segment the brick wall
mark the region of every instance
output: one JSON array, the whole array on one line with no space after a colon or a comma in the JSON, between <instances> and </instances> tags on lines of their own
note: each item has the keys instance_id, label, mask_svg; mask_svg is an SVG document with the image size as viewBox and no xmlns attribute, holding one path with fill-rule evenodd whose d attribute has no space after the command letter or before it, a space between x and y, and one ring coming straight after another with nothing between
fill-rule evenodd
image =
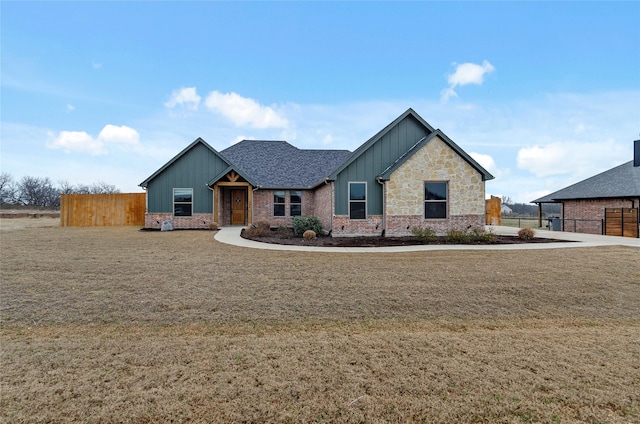
<instances>
[{"instance_id":1,"label":"brick wall","mask_svg":"<svg viewBox=\"0 0 640 424\"><path fill-rule=\"evenodd\" d=\"M329 231L331 230L331 225L333 212L332 208L333 188L333 182L319 187L314 193L314 216L318 218L322 224L324 230Z\"/></svg>"},{"instance_id":2,"label":"brick wall","mask_svg":"<svg viewBox=\"0 0 640 424\"><path fill-rule=\"evenodd\" d=\"M605 208L630 208L635 205L636 208L640 202L640 198L633 201L629 199L588 199L586 200L568 200L563 202L564 220L564 231L592 234L602 234L602 221L604 218Z\"/></svg>"},{"instance_id":3,"label":"brick wall","mask_svg":"<svg viewBox=\"0 0 640 424\"><path fill-rule=\"evenodd\" d=\"M274 190L258 190L253 193L253 223L264 220L270 223L270 225L276 227L281 225L289 227L293 225L293 219L290 215L290 199L289 190L285 190L285 217L277 217L273 215L273 194ZM314 192L310 190L301 190L302 198L302 215L309 216L314 216L315 205L314 204Z\"/></svg>"},{"instance_id":4,"label":"brick wall","mask_svg":"<svg viewBox=\"0 0 640 424\"><path fill-rule=\"evenodd\" d=\"M369 215L365 220L351 220L348 215L339 215L333 217L333 225L332 236L340 237L341 236L378 236L382 234L383 225L382 224L382 215Z\"/></svg>"}]
</instances>

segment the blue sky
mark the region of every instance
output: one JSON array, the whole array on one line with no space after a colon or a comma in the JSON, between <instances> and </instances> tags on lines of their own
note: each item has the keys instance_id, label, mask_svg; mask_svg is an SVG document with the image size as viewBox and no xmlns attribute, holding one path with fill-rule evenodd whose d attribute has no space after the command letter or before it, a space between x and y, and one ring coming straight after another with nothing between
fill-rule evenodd
<instances>
[{"instance_id":1,"label":"blue sky","mask_svg":"<svg viewBox=\"0 0 640 424\"><path fill-rule=\"evenodd\" d=\"M410 107L434 127L439 128L497 177L487 184L487 195L505 195L524 203L632 159L632 141L640 136L640 2L117 2L1 2L1 58L1 169L18 179L28 174L81 185L102 181L128 192L142 191L137 185L199 136L219 151L244 138L286 140L300 148L354 149Z\"/></svg>"}]
</instances>

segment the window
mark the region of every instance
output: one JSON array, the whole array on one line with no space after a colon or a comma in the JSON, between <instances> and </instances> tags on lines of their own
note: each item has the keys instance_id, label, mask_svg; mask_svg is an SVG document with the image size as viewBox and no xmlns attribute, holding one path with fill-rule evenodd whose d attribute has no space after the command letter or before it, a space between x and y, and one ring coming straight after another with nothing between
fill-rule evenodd
<instances>
[{"instance_id":1,"label":"window","mask_svg":"<svg viewBox=\"0 0 640 424\"><path fill-rule=\"evenodd\" d=\"M285 192L283 191L274 191L274 216L285 216Z\"/></svg>"},{"instance_id":2,"label":"window","mask_svg":"<svg viewBox=\"0 0 640 424\"><path fill-rule=\"evenodd\" d=\"M289 192L290 196L290 216L300 216L301 214L302 192L300 191L291 191Z\"/></svg>"},{"instance_id":3,"label":"window","mask_svg":"<svg viewBox=\"0 0 640 424\"><path fill-rule=\"evenodd\" d=\"M366 219L366 183L362 182L363 183L349 182L349 219Z\"/></svg>"},{"instance_id":4,"label":"window","mask_svg":"<svg viewBox=\"0 0 640 424\"><path fill-rule=\"evenodd\" d=\"M425 206L424 208L425 212L425 219L447 219L448 187L448 182L425 182L424 198Z\"/></svg>"},{"instance_id":5,"label":"window","mask_svg":"<svg viewBox=\"0 0 640 424\"><path fill-rule=\"evenodd\" d=\"M193 189L189 188L173 188L173 194L174 216L192 216L193 193Z\"/></svg>"}]
</instances>

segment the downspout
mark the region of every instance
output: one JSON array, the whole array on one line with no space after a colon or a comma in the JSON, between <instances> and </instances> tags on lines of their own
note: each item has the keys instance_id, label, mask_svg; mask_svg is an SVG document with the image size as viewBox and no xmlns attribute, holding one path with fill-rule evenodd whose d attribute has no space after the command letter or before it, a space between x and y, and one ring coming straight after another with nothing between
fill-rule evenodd
<instances>
[{"instance_id":1,"label":"downspout","mask_svg":"<svg viewBox=\"0 0 640 424\"><path fill-rule=\"evenodd\" d=\"M256 187L251 190L251 199L248 199L248 201L250 200L251 207L251 211L250 216L252 222L248 222L247 225L251 225L253 224L254 210L254 202L253 197L254 199L253 193L254 193L262 187L260 185L256 185Z\"/></svg>"},{"instance_id":2,"label":"downspout","mask_svg":"<svg viewBox=\"0 0 640 424\"><path fill-rule=\"evenodd\" d=\"M376 176L376 180L382 187L383 210L382 219L382 229L381 236L384 236L386 232L386 217L387 213L386 190L387 186L386 185L386 181L382 180L381 176Z\"/></svg>"},{"instance_id":3,"label":"downspout","mask_svg":"<svg viewBox=\"0 0 640 424\"><path fill-rule=\"evenodd\" d=\"M332 234L333 226L333 219L334 211L333 204L334 196L333 187L331 184L330 191L331 189L330 196L330 217L329 215L330 222L330 228L329 232L330 236ZM330 180L326 177L324 181L325 185L330 185Z\"/></svg>"},{"instance_id":4,"label":"downspout","mask_svg":"<svg viewBox=\"0 0 640 424\"><path fill-rule=\"evenodd\" d=\"M208 184L204 184L212 191L212 217L214 222L217 223L219 222L216 216L215 215L216 209L215 204L216 198L215 193L215 189L208 185Z\"/></svg>"}]
</instances>

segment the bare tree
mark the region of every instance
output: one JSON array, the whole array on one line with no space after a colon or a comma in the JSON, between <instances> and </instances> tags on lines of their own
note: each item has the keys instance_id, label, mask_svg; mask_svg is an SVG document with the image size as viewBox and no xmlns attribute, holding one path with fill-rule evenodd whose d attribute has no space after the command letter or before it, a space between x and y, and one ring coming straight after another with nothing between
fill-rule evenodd
<instances>
[{"instance_id":1,"label":"bare tree","mask_svg":"<svg viewBox=\"0 0 640 424\"><path fill-rule=\"evenodd\" d=\"M50 179L46 177L42 178L38 177L24 176L17 185L18 199L22 205L43 208L51 208L55 209L59 208L59 193L58 189L54 187Z\"/></svg>"},{"instance_id":2,"label":"bare tree","mask_svg":"<svg viewBox=\"0 0 640 424\"><path fill-rule=\"evenodd\" d=\"M72 184L65 180L60 180L58 183L58 190L60 194L74 194L76 189Z\"/></svg>"},{"instance_id":3,"label":"bare tree","mask_svg":"<svg viewBox=\"0 0 640 424\"><path fill-rule=\"evenodd\" d=\"M113 194L120 193L120 191L115 185L111 185L101 181L93 183L89 189L91 194Z\"/></svg>"},{"instance_id":4,"label":"bare tree","mask_svg":"<svg viewBox=\"0 0 640 424\"><path fill-rule=\"evenodd\" d=\"M92 185L81 184L74 186L67 181L63 180L59 182L59 189L60 194L111 194L120 193L120 191L115 185L111 185L101 181L91 184Z\"/></svg>"},{"instance_id":5,"label":"bare tree","mask_svg":"<svg viewBox=\"0 0 640 424\"><path fill-rule=\"evenodd\" d=\"M5 205L10 205L15 204L16 200L16 185L13 179L12 175L6 172L2 172L0 175L0 204Z\"/></svg>"},{"instance_id":6,"label":"bare tree","mask_svg":"<svg viewBox=\"0 0 640 424\"><path fill-rule=\"evenodd\" d=\"M501 203L505 205L512 205L514 204L512 200L509 196L504 195L502 196L501 197Z\"/></svg>"}]
</instances>

